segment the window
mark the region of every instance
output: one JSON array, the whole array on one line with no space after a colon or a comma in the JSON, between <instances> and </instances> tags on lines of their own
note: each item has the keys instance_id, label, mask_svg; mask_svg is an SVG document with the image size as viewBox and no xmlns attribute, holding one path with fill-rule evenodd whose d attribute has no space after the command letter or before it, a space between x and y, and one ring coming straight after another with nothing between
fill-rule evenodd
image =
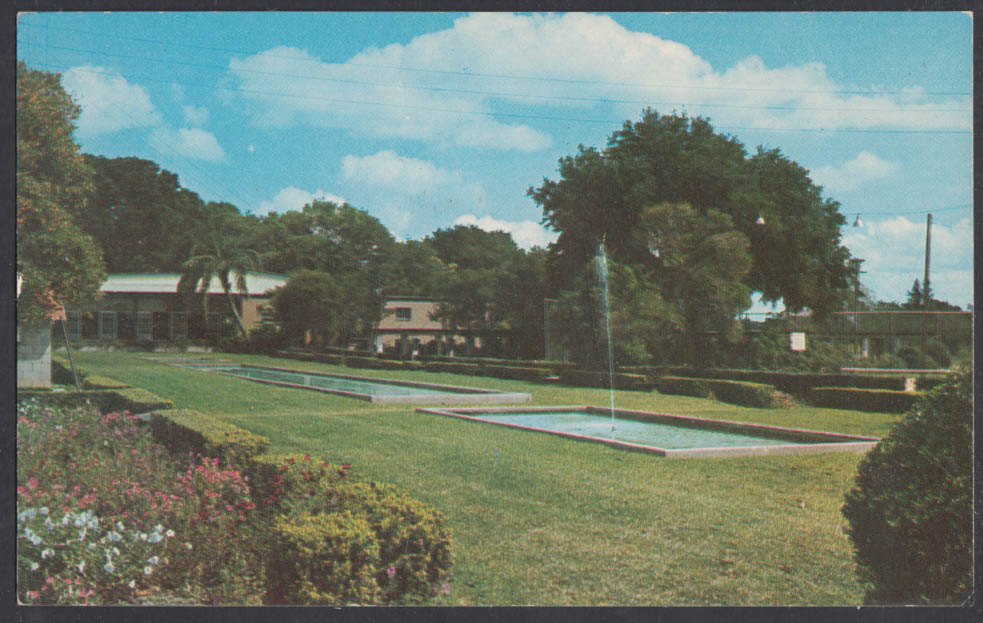
<instances>
[{"instance_id":1,"label":"window","mask_svg":"<svg viewBox=\"0 0 983 623\"><path fill-rule=\"evenodd\" d=\"M110 311L100 311L99 316L98 335L100 340L115 340L117 337L117 319L116 312Z\"/></svg>"},{"instance_id":2,"label":"window","mask_svg":"<svg viewBox=\"0 0 983 623\"><path fill-rule=\"evenodd\" d=\"M152 317L151 312L136 312L136 320L134 334L135 339L150 341L152 338Z\"/></svg>"},{"instance_id":3,"label":"window","mask_svg":"<svg viewBox=\"0 0 983 623\"><path fill-rule=\"evenodd\" d=\"M68 338L72 341L78 341L81 337L81 316L80 312L74 311L68 311L66 314L65 328Z\"/></svg>"},{"instance_id":4,"label":"window","mask_svg":"<svg viewBox=\"0 0 983 623\"><path fill-rule=\"evenodd\" d=\"M407 321L411 320L412 312L411 308L407 307L397 307L395 310L395 316L398 321Z\"/></svg>"},{"instance_id":5,"label":"window","mask_svg":"<svg viewBox=\"0 0 983 623\"><path fill-rule=\"evenodd\" d=\"M182 340L187 338L187 312L171 312L170 329L170 338L173 339Z\"/></svg>"}]
</instances>

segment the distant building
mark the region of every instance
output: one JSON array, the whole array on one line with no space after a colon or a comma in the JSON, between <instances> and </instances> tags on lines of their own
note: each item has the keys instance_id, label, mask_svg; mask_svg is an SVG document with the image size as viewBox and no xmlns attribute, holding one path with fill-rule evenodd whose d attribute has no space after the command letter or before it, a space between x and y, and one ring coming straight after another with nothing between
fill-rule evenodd
<instances>
[{"instance_id":1,"label":"distant building","mask_svg":"<svg viewBox=\"0 0 983 623\"><path fill-rule=\"evenodd\" d=\"M101 298L87 307L66 310L65 328L70 340L176 341L228 334L234 330L230 308L222 286L216 277L208 287L207 316L202 315L201 295L186 296L179 294L177 288L181 275L177 273L157 274L110 274L100 288ZM258 326L269 313L269 304L272 290L286 284L287 276L249 271L246 275L247 294L242 295L233 288L233 297L246 330Z\"/></svg>"},{"instance_id":2,"label":"distant building","mask_svg":"<svg viewBox=\"0 0 983 623\"><path fill-rule=\"evenodd\" d=\"M386 300L382 318L368 337L368 347L376 352L383 351L394 351L403 355L412 354L415 350L419 353L446 355L452 352L459 355L471 352L482 345L482 338L463 329L450 327L441 321L434 319L441 301L425 297L403 296L393 296Z\"/></svg>"}]
</instances>

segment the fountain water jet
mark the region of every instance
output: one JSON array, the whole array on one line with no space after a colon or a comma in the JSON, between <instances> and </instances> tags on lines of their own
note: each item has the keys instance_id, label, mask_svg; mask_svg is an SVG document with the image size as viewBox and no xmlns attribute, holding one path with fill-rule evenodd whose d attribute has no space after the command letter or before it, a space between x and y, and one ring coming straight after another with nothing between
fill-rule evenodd
<instances>
[{"instance_id":1,"label":"fountain water jet","mask_svg":"<svg viewBox=\"0 0 983 623\"><path fill-rule=\"evenodd\" d=\"M610 312L608 298L608 272L605 245L605 237L601 237L596 258L598 275L598 279L605 322L609 381L611 425L612 438L616 429L615 421L613 366L613 349L610 324Z\"/></svg>"}]
</instances>

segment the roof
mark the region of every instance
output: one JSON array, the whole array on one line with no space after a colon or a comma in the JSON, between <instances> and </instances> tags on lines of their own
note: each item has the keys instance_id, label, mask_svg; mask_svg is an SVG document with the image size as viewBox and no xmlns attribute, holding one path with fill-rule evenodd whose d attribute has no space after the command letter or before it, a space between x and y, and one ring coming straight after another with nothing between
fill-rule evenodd
<instances>
[{"instance_id":1,"label":"roof","mask_svg":"<svg viewBox=\"0 0 983 623\"><path fill-rule=\"evenodd\" d=\"M176 293L178 283L181 277L181 273L160 273L158 274L109 274L100 288L100 292L107 293ZM262 294L286 284L287 276L268 273L254 272L246 272L246 291L251 295ZM222 294L224 291L217 277L209 284L208 294Z\"/></svg>"}]
</instances>

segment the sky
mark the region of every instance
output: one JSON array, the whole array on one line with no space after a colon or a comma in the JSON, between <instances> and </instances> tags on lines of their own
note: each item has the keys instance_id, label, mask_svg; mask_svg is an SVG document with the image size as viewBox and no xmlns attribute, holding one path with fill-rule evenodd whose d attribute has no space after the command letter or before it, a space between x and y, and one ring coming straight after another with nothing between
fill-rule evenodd
<instances>
[{"instance_id":1,"label":"sky","mask_svg":"<svg viewBox=\"0 0 983 623\"><path fill-rule=\"evenodd\" d=\"M964 13L615 13L611 14L289 13L90 13L21 13L17 30L18 57L32 68L56 72L82 110L75 137L84 152L109 157L135 156L155 161L207 201L226 201L253 215L297 210L316 198L349 203L377 217L398 239L415 239L458 224L510 232L520 247L545 246L557 236L541 225L542 212L526 192L557 176L557 161L582 145L602 148L626 120L638 121L644 108L708 117L717 131L739 139L750 155L760 146L777 149L801 165L847 218L842 240L854 256L864 259L862 282L876 299L903 302L915 279L923 279L926 215L932 212L931 283L935 296L965 308L973 301L972 170L972 16Z\"/></svg>"}]
</instances>

